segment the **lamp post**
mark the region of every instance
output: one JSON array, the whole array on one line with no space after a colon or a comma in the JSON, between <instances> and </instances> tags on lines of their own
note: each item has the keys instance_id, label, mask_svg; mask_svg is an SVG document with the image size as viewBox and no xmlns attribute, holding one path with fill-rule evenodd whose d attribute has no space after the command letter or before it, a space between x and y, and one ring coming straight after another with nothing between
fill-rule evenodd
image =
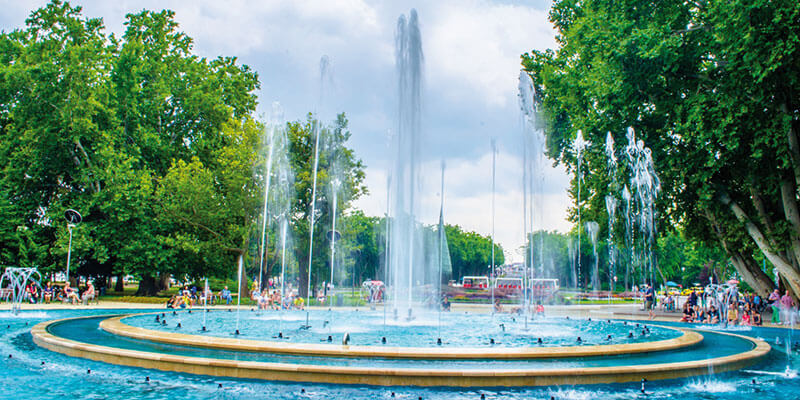
<instances>
[{"instance_id":1,"label":"lamp post","mask_svg":"<svg viewBox=\"0 0 800 400\"><path fill-rule=\"evenodd\" d=\"M71 257L72 228L82 221L82 216L78 211L71 209L66 210L64 215L67 222L67 227L69 234L68 256L67 260L66 277L66 282L69 282L69 273Z\"/></svg>"}]
</instances>

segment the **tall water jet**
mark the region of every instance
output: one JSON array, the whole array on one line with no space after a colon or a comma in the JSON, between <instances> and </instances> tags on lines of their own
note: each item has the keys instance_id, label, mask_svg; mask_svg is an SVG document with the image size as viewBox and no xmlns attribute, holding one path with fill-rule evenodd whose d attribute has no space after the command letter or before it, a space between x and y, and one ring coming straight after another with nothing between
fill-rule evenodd
<instances>
[{"instance_id":1,"label":"tall water jet","mask_svg":"<svg viewBox=\"0 0 800 400\"><path fill-rule=\"evenodd\" d=\"M658 269L655 263L654 251L657 230L656 229L655 201L660 191L660 181L656 173L650 149L645 146L643 141L636 140L634 128L628 128L627 134L628 144L625 149L630 170L630 181L632 192L632 198L635 209L635 220L642 237L642 254L640 258L643 264L642 268L645 279L655 283L655 274ZM665 281L665 276L661 275L662 281Z\"/></svg>"},{"instance_id":2,"label":"tall water jet","mask_svg":"<svg viewBox=\"0 0 800 400\"><path fill-rule=\"evenodd\" d=\"M592 291L596 293L600 289L599 270L599 263L597 249L597 242L599 230L599 224L594 221L588 221L585 225L586 230L592 244L593 248L594 263L592 275L591 280L592 287Z\"/></svg>"},{"instance_id":3,"label":"tall water jet","mask_svg":"<svg viewBox=\"0 0 800 400\"><path fill-rule=\"evenodd\" d=\"M536 92L529 72L522 70L519 75L518 86L518 96L521 122L523 163L522 169L523 181L523 230L525 235L526 251L522 286L527 288L536 274L541 278L545 276L544 263L544 234L539 233L538 256L535 251L536 224L541 222L544 209L541 205L544 189L545 151L546 138L543 130L539 128ZM536 266L538 260L538 273Z\"/></svg>"},{"instance_id":4,"label":"tall water jet","mask_svg":"<svg viewBox=\"0 0 800 400\"><path fill-rule=\"evenodd\" d=\"M444 199L444 185L445 163L442 159L441 166L441 179L440 204L438 230L438 249L439 253L438 262L438 278L436 286L438 310L438 340L441 340L441 322L442 302L443 298L442 294L442 290L445 250L447 249L446 238L443 215Z\"/></svg>"},{"instance_id":5,"label":"tall water jet","mask_svg":"<svg viewBox=\"0 0 800 400\"><path fill-rule=\"evenodd\" d=\"M283 129L283 112L282 108L278 102L273 102L268 124L264 129L262 141L267 153L265 159L264 172L264 202L262 214L262 222L259 270L258 281L258 291L264 290L263 289L265 259L267 255L268 241L267 228L269 224L269 212L268 208L269 202L269 194L271 186L274 147L274 138L277 132Z\"/></svg>"},{"instance_id":6,"label":"tall water jet","mask_svg":"<svg viewBox=\"0 0 800 400\"><path fill-rule=\"evenodd\" d=\"M618 204L617 198L610 194L605 197L606 203L606 207L608 215L608 232L609 272L609 303L616 284L616 250L614 234L616 219L616 212ZM607 133L605 151L607 159L607 165L608 173L611 178L611 186L613 192L618 186L616 177L617 161L613 137L610 131Z\"/></svg>"},{"instance_id":7,"label":"tall water jet","mask_svg":"<svg viewBox=\"0 0 800 400\"><path fill-rule=\"evenodd\" d=\"M495 139L492 139L491 143L492 151L492 178L491 217L491 277L490 281L491 289L491 305L492 315L495 311L495 284L496 280L495 261L495 203L496 181L496 160L497 148Z\"/></svg>"},{"instance_id":8,"label":"tall water jet","mask_svg":"<svg viewBox=\"0 0 800 400\"><path fill-rule=\"evenodd\" d=\"M398 90L398 122L395 138L395 153L394 164L391 172L392 182L390 214L391 218L389 281L392 287L392 301L396 313L400 308L411 318L412 308L419 300L419 293L414 289L418 286L425 285L425 280L430 274L425 269L424 257L420 250L422 242L421 231L418 223L419 201L417 194L420 184L419 160L421 132L421 104L423 61L423 55L421 38L416 11L412 9L407 19L403 14L398 19L395 38L395 56ZM415 285L415 281L419 281L419 285Z\"/></svg>"},{"instance_id":9,"label":"tall water jet","mask_svg":"<svg viewBox=\"0 0 800 400\"><path fill-rule=\"evenodd\" d=\"M618 201L613 195L607 195L605 199L608 216L608 248L609 278L609 301L612 292L614 291L616 279L616 271L615 267L616 261L616 250L614 242L614 226L616 222L616 213Z\"/></svg>"},{"instance_id":10,"label":"tall water jet","mask_svg":"<svg viewBox=\"0 0 800 400\"><path fill-rule=\"evenodd\" d=\"M520 123L522 139L522 162L523 209L522 212L524 242L525 246L531 246L533 238L529 236L528 223L528 218L529 204L528 200L529 170L529 163L528 134L533 115L534 99L534 91L532 79L525 70L521 70L519 75L518 84L518 96L520 111ZM532 274L533 270L531 266L533 259L528 257L528 251L525 250L523 256L523 283ZM526 325L528 316L526 308L525 317Z\"/></svg>"},{"instance_id":11,"label":"tall water jet","mask_svg":"<svg viewBox=\"0 0 800 400\"><path fill-rule=\"evenodd\" d=\"M626 269L624 285L627 292L630 288L629 281L632 270L633 260L633 241L631 225L631 195L627 185L623 185L622 198L625 204L625 219L624 223L625 243L626 249L630 250L628 259L626 263Z\"/></svg>"},{"instance_id":12,"label":"tall water jet","mask_svg":"<svg viewBox=\"0 0 800 400\"><path fill-rule=\"evenodd\" d=\"M293 273L290 269L291 261L287 256L287 248L290 250L288 254L293 254L289 223L292 213L292 207L295 198L294 187L294 174L291 167L289 153L290 145L285 126L281 124L280 129L276 129L273 136L273 165L274 183L271 189L269 214L275 217L277 224L276 230L280 239L276 241L274 254L278 257L279 274L273 281L280 289L279 295L281 324L278 328L282 330L283 312L284 306L291 297L289 293L292 289L288 282L292 282L298 275L288 276Z\"/></svg>"},{"instance_id":13,"label":"tall water jet","mask_svg":"<svg viewBox=\"0 0 800 400\"><path fill-rule=\"evenodd\" d=\"M336 263L336 246L337 242L340 238L340 234L337 230L338 207L340 199L339 196L344 182L340 149L336 141L335 134L332 134L329 141L328 148L329 167L328 170L329 179L328 186L328 197L330 205L331 221L331 229L328 234L330 258L330 276L329 285L333 285L335 277ZM331 290L329 298L333 299Z\"/></svg>"},{"instance_id":14,"label":"tall water jet","mask_svg":"<svg viewBox=\"0 0 800 400\"><path fill-rule=\"evenodd\" d=\"M570 260L571 274L572 280L574 287L578 288L578 277L576 269L576 261L577 249L575 243L574 237L570 236L568 242L568 252Z\"/></svg>"},{"instance_id":15,"label":"tall water jet","mask_svg":"<svg viewBox=\"0 0 800 400\"><path fill-rule=\"evenodd\" d=\"M577 184L577 202L576 202L578 222L577 227L578 232L577 249L577 263L578 285L580 289L581 273L581 194L582 172L581 167L584 150L590 144L584 140L581 130L578 130L573 146L577 161L577 168L576 172Z\"/></svg>"}]
</instances>

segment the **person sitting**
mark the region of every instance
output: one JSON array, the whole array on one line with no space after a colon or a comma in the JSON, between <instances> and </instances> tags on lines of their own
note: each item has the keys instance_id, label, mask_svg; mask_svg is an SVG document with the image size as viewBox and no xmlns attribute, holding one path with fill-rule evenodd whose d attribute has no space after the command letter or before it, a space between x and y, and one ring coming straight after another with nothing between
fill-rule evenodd
<instances>
[{"instance_id":1,"label":"person sitting","mask_svg":"<svg viewBox=\"0 0 800 400\"><path fill-rule=\"evenodd\" d=\"M752 325L757 326L761 326L763 322L761 313L759 309L757 309L752 312L751 317L751 321Z\"/></svg>"},{"instance_id":2,"label":"person sitting","mask_svg":"<svg viewBox=\"0 0 800 400\"><path fill-rule=\"evenodd\" d=\"M187 307L191 308L192 304L190 296L188 290L186 292L185 290L181 296L179 296L180 301L179 306L182 309Z\"/></svg>"},{"instance_id":3,"label":"person sitting","mask_svg":"<svg viewBox=\"0 0 800 400\"><path fill-rule=\"evenodd\" d=\"M63 290L64 294L64 301L69 301L72 305L77 304L77 303L80 299L76 290L70 287L70 283L66 282Z\"/></svg>"},{"instance_id":4,"label":"person sitting","mask_svg":"<svg viewBox=\"0 0 800 400\"><path fill-rule=\"evenodd\" d=\"M444 295L442 301L441 306L443 311L450 311L451 305L447 295Z\"/></svg>"},{"instance_id":5,"label":"person sitting","mask_svg":"<svg viewBox=\"0 0 800 400\"><path fill-rule=\"evenodd\" d=\"M90 300L94 300L96 299L96 295L94 286L92 282L91 281L87 283L87 288L82 295L82 301L84 305L88 305Z\"/></svg>"},{"instance_id":6,"label":"person sitting","mask_svg":"<svg viewBox=\"0 0 800 400\"><path fill-rule=\"evenodd\" d=\"M275 310L280 310L281 306L281 298L280 291L275 289L272 293L271 298L272 309Z\"/></svg>"},{"instance_id":7,"label":"person sitting","mask_svg":"<svg viewBox=\"0 0 800 400\"><path fill-rule=\"evenodd\" d=\"M172 295L168 300L166 303L166 307L172 309L174 309L177 305L178 300L178 296L176 295Z\"/></svg>"},{"instance_id":8,"label":"person sitting","mask_svg":"<svg viewBox=\"0 0 800 400\"><path fill-rule=\"evenodd\" d=\"M675 311L675 298L670 294L669 294L664 301L664 310L667 311L672 312L670 311Z\"/></svg>"},{"instance_id":9,"label":"person sitting","mask_svg":"<svg viewBox=\"0 0 800 400\"><path fill-rule=\"evenodd\" d=\"M736 304L732 303L729 305L727 320L729 325L737 325L738 323L738 308Z\"/></svg>"},{"instance_id":10,"label":"person sitting","mask_svg":"<svg viewBox=\"0 0 800 400\"><path fill-rule=\"evenodd\" d=\"M259 299L258 304L258 308L262 310L264 310L268 309L271 299L269 295L268 289L264 289Z\"/></svg>"},{"instance_id":11,"label":"person sitting","mask_svg":"<svg viewBox=\"0 0 800 400\"><path fill-rule=\"evenodd\" d=\"M751 316L749 311L745 310L742 315L742 325L751 325Z\"/></svg>"},{"instance_id":12,"label":"person sitting","mask_svg":"<svg viewBox=\"0 0 800 400\"><path fill-rule=\"evenodd\" d=\"M53 287L52 287L50 282L48 281L44 290L43 296L45 304L46 303L50 303L53 297L54 291Z\"/></svg>"},{"instance_id":13,"label":"person sitting","mask_svg":"<svg viewBox=\"0 0 800 400\"><path fill-rule=\"evenodd\" d=\"M495 313L502 313L503 311L502 304L501 306L500 299L496 299L495 301L494 308Z\"/></svg>"},{"instance_id":14,"label":"person sitting","mask_svg":"<svg viewBox=\"0 0 800 400\"><path fill-rule=\"evenodd\" d=\"M304 298L301 296L296 296L294 300L294 308L299 310L303 310L304 308Z\"/></svg>"},{"instance_id":15,"label":"person sitting","mask_svg":"<svg viewBox=\"0 0 800 400\"><path fill-rule=\"evenodd\" d=\"M711 305L707 314L706 322L710 324L718 324L720 321L720 316L719 312L714 305Z\"/></svg>"},{"instance_id":16,"label":"person sitting","mask_svg":"<svg viewBox=\"0 0 800 400\"><path fill-rule=\"evenodd\" d=\"M699 323L704 323L707 318L706 313L704 310L697 305L693 306L694 312L694 322Z\"/></svg>"},{"instance_id":17,"label":"person sitting","mask_svg":"<svg viewBox=\"0 0 800 400\"><path fill-rule=\"evenodd\" d=\"M226 285L223 290L219 292L219 296L221 300L225 300L226 301L226 305L230 305L232 301L232 295L230 291Z\"/></svg>"},{"instance_id":18,"label":"person sitting","mask_svg":"<svg viewBox=\"0 0 800 400\"><path fill-rule=\"evenodd\" d=\"M681 317L680 322L692 322L694 319L694 311L689 302L688 301L684 303L682 312L683 314L682 319Z\"/></svg>"}]
</instances>

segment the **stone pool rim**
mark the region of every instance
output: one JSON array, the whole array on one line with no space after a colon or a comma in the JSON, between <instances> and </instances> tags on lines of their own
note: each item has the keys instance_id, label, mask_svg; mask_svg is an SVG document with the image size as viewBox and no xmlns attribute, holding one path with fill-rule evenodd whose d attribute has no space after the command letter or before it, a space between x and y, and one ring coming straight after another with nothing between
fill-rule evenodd
<instances>
[{"instance_id":1,"label":"stone pool rim","mask_svg":"<svg viewBox=\"0 0 800 400\"><path fill-rule=\"evenodd\" d=\"M34 342L41 347L70 356L90 359L111 364L211 376L251 379L337 384L354 384L382 386L487 387L566 385L633 382L644 378L650 380L671 379L725 372L739 369L755 364L764 358L772 348L762 340L725 332L713 332L717 334L740 338L751 343L753 348L744 352L710 359L642 365L548 369L492 369L480 370L352 367L260 362L182 356L135 350L130 350L84 343L55 336L48 331L49 326L71 320L89 318L101 318L105 316L88 316L47 321L35 325L31 330Z\"/></svg>"},{"instance_id":2,"label":"stone pool rim","mask_svg":"<svg viewBox=\"0 0 800 400\"><path fill-rule=\"evenodd\" d=\"M681 332L681 335L675 338L648 342L605 345L517 347L411 347L369 346L283 342L229 338L217 336L188 334L136 327L126 324L121 320L131 317L160 314L162 313L137 313L110 317L100 322L100 328L109 333L119 336L165 344L225 350L259 352L292 355L330 357L451 360L466 359L493 359L500 360L585 357L620 355L673 350L694 346L702 342L704 336L690 329L650 325L657 327Z\"/></svg>"}]
</instances>

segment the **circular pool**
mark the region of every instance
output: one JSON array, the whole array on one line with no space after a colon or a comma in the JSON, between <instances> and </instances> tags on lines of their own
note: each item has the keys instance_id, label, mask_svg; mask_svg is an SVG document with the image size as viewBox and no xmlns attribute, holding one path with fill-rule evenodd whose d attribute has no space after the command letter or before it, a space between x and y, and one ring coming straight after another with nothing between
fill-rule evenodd
<instances>
[{"instance_id":1,"label":"circular pool","mask_svg":"<svg viewBox=\"0 0 800 400\"><path fill-rule=\"evenodd\" d=\"M187 312L74 318L40 323L32 329L33 340L40 346L69 355L117 364L196 374L285 381L402 386L452 386L465 387L522 386L604 383L677 378L736 370L758 362L770 351L769 345L760 340L728 333L639 325L640 331L628 342L607 343L609 335L625 337L624 332L637 328L635 323L615 321L580 321L558 318L527 323L505 316L500 318L481 315L450 315L440 331L455 335L441 345L401 346L425 336L418 331L434 329L439 333L438 318L434 327L419 322L390 329L381 324L375 333L366 328L353 335L353 345L327 342L326 328L333 334L337 319L348 326L346 313L310 312L308 329L305 319L290 322L288 318L276 322L285 339L275 340L275 321L253 312L243 312L239 317L240 335L232 335L235 313L213 312L207 315L196 311L191 314ZM579 344L563 335L543 335L554 326L564 326L562 331L588 338ZM456 332L483 329L488 332L475 333L456 339ZM385 345L373 336L386 334L389 339ZM485 335L494 340L494 345L482 343ZM258 331L258 335L248 335L245 327ZM206 320L207 331L201 331L203 316ZM368 314L362 317L366 321L373 317Z\"/></svg>"}]
</instances>

